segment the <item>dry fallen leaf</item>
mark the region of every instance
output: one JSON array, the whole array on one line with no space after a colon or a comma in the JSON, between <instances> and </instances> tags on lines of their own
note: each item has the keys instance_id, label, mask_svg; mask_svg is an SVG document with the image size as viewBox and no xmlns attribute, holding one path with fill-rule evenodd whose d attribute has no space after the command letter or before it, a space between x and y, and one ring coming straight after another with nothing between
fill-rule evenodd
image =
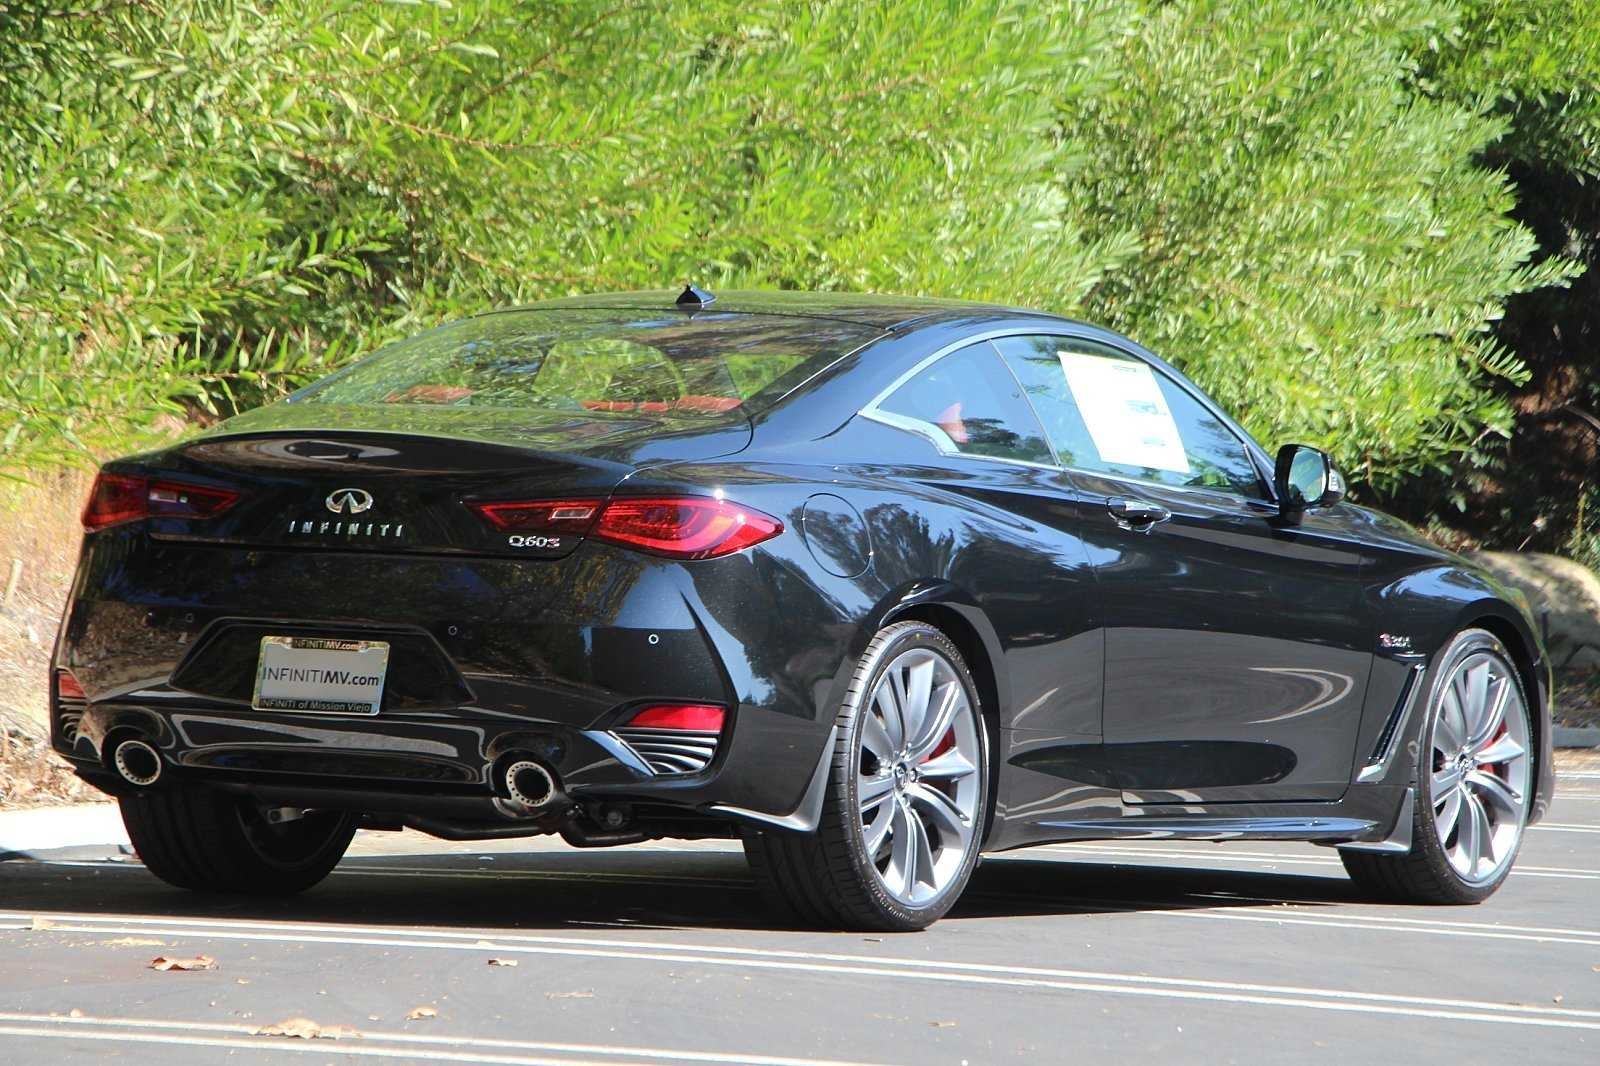
<instances>
[{"instance_id":1,"label":"dry fallen leaf","mask_svg":"<svg viewBox=\"0 0 1600 1066\"><path fill-rule=\"evenodd\" d=\"M547 992L546 995L548 999L558 999L577 998L582 999L593 998L595 994L592 990L575 990L577 991L557 992Z\"/></svg>"},{"instance_id":2,"label":"dry fallen leaf","mask_svg":"<svg viewBox=\"0 0 1600 1066\"><path fill-rule=\"evenodd\" d=\"M73 1008L68 1013L68 1017L76 1019L84 1017L84 1013L81 1009Z\"/></svg>"},{"instance_id":3,"label":"dry fallen leaf","mask_svg":"<svg viewBox=\"0 0 1600 1066\"><path fill-rule=\"evenodd\" d=\"M256 1029L255 1036L279 1036L300 1039L339 1039L349 1037L360 1037L360 1033L352 1027L343 1025L322 1025L310 1019L301 1017L293 1017L276 1024Z\"/></svg>"},{"instance_id":4,"label":"dry fallen leaf","mask_svg":"<svg viewBox=\"0 0 1600 1066\"><path fill-rule=\"evenodd\" d=\"M437 1009L429 1006L416 1006L406 1016L407 1020L414 1020L432 1018L437 1016Z\"/></svg>"},{"instance_id":5,"label":"dry fallen leaf","mask_svg":"<svg viewBox=\"0 0 1600 1066\"><path fill-rule=\"evenodd\" d=\"M518 965L518 960L505 958L491 958L487 960L489 966L514 967Z\"/></svg>"},{"instance_id":6,"label":"dry fallen leaf","mask_svg":"<svg viewBox=\"0 0 1600 1066\"><path fill-rule=\"evenodd\" d=\"M31 931L37 931L46 930L54 928L54 923L47 919L35 916L31 920L29 927Z\"/></svg>"},{"instance_id":7,"label":"dry fallen leaf","mask_svg":"<svg viewBox=\"0 0 1600 1066\"><path fill-rule=\"evenodd\" d=\"M952 1028L956 1027L957 1023L953 1021L934 1021L929 1024L936 1028Z\"/></svg>"},{"instance_id":8,"label":"dry fallen leaf","mask_svg":"<svg viewBox=\"0 0 1600 1066\"><path fill-rule=\"evenodd\" d=\"M171 971L191 971L212 970L218 967L215 959L206 955L198 955L190 958L180 958L159 956L152 960L148 967L155 970L164 972Z\"/></svg>"},{"instance_id":9,"label":"dry fallen leaf","mask_svg":"<svg viewBox=\"0 0 1600 1066\"><path fill-rule=\"evenodd\" d=\"M134 947L165 946L165 942L161 940L147 937L125 936L99 942L102 946L123 947Z\"/></svg>"}]
</instances>

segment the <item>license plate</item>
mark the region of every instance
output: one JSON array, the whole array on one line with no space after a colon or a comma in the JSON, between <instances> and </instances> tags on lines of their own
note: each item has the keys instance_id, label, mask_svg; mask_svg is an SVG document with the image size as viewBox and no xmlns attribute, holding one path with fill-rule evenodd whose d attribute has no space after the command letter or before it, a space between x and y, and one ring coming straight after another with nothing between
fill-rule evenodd
<instances>
[{"instance_id":1,"label":"license plate","mask_svg":"<svg viewBox=\"0 0 1600 1066\"><path fill-rule=\"evenodd\" d=\"M262 638L252 702L254 709L375 715L379 712L390 645L385 642L301 637L269 636Z\"/></svg>"}]
</instances>

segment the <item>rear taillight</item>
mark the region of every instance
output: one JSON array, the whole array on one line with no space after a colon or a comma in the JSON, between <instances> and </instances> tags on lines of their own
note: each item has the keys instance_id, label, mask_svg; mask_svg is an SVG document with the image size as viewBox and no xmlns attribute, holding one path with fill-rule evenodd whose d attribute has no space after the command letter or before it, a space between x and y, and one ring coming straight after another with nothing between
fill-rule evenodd
<instances>
[{"instance_id":1,"label":"rear taillight","mask_svg":"<svg viewBox=\"0 0 1600 1066\"><path fill-rule=\"evenodd\" d=\"M637 711L622 724L629 728L669 730L691 732L721 732L724 723L725 711L721 706L700 704L662 704L644 707Z\"/></svg>"},{"instance_id":2,"label":"rear taillight","mask_svg":"<svg viewBox=\"0 0 1600 1066\"><path fill-rule=\"evenodd\" d=\"M598 500L555 500L545 501L474 502L469 505L499 531L511 533L587 533L602 504Z\"/></svg>"},{"instance_id":3,"label":"rear taillight","mask_svg":"<svg viewBox=\"0 0 1600 1066\"><path fill-rule=\"evenodd\" d=\"M778 535L784 528L780 520L726 500L703 497L621 498L611 500L475 501L468 505L499 531L509 533L575 533L646 552L681 559L706 559L734 553Z\"/></svg>"},{"instance_id":4,"label":"rear taillight","mask_svg":"<svg viewBox=\"0 0 1600 1066\"><path fill-rule=\"evenodd\" d=\"M82 523L86 531L92 532L122 523L151 517L208 518L221 514L236 503L240 496L236 492L174 480L109 474L102 472L97 477L82 516Z\"/></svg>"},{"instance_id":5,"label":"rear taillight","mask_svg":"<svg viewBox=\"0 0 1600 1066\"><path fill-rule=\"evenodd\" d=\"M781 534L783 523L767 515L721 499L693 497L665 498L618 498L608 502L591 534L599 539L656 554L685 559L705 559L734 553Z\"/></svg>"},{"instance_id":6,"label":"rear taillight","mask_svg":"<svg viewBox=\"0 0 1600 1066\"><path fill-rule=\"evenodd\" d=\"M65 669L57 669L55 673L55 688L58 699L79 700L87 699L84 690L79 682L71 672Z\"/></svg>"}]
</instances>

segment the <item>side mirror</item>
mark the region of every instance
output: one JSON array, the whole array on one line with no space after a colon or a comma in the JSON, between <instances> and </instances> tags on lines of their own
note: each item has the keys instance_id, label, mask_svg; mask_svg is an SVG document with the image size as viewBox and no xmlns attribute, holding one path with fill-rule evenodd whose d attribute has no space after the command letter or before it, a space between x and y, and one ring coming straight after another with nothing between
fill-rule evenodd
<instances>
[{"instance_id":1,"label":"side mirror","mask_svg":"<svg viewBox=\"0 0 1600 1066\"><path fill-rule=\"evenodd\" d=\"M1280 518L1286 525L1298 525L1306 509L1331 506L1344 498L1345 482L1326 453L1307 445L1287 444L1278 451L1275 467L1275 486L1280 508Z\"/></svg>"}]
</instances>

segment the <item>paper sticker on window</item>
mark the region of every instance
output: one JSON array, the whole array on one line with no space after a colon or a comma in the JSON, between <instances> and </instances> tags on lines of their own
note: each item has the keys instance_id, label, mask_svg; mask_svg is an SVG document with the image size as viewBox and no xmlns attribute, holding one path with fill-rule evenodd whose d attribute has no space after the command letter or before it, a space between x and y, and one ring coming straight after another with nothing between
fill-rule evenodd
<instances>
[{"instance_id":1,"label":"paper sticker on window","mask_svg":"<svg viewBox=\"0 0 1600 1066\"><path fill-rule=\"evenodd\" d=\"M1071 393L1103 463L1188 474L1191 470L1173 417L1152 369L1145 363L1061 350L1057 352Z\"/></svg>"}]
</instances>

